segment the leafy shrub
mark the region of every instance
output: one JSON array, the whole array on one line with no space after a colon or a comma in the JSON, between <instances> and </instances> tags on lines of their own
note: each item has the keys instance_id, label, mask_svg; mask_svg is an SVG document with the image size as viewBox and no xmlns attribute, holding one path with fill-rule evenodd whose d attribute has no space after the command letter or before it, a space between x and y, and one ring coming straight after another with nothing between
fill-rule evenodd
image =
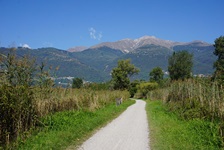
<instances>
[{"instance_id":1,"label":"leafy shrub","mask_svg":"<svg viewBox=\"0 0 224 150\"><path fill-rule=\"evenodd\" d=\"M146 98L147 93L150 91L154 90L158 88L158 83L154 82L143 82L144 83L140 83L138 86L137 84L137 89L138 89L135 98L137 96L141 96L136 98Z\"/></svg>"}]
</instances>

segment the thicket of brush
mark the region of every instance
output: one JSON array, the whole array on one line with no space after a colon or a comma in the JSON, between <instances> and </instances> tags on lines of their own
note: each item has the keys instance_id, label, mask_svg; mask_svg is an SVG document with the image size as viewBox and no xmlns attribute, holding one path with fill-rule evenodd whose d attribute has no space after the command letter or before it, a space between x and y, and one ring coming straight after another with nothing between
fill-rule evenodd
<instances>
[{"instance_id":1,"label":"thicket of brush","mask_svg":"<svg viewBox=\"0 0 224 150\"><path fill-rule=\"evenodd\" d=\"M6 56L1 55L0 60L0 149L2 147L7 148L11 142L16 140L19 136L20 137L31 129L36 127L40 123L40 118L51 113L67 110L74 110L83 109L94 110L103 107L108 104L114 102L116 97L123 97L124 100L129 97L129 93L125 91L112 91L102 90L98 91L89 89L73 89L53 88L53 81L49 77L48 71L44 69L44 64L37 66L34 61L27 57L23 57L17 58L14 54L10 54Z\"/></svg>"},{"instance_id":2,"label":"thicket of brush","mask_svg":"<svg viewBox=\"0 0 224 150\"><path fill-rule=\"evenodd\" d=\"M191 79L183 81L178 81L172 82L168 88L155 90L148 93L148 98L153 100L154 99L159 99L164 101L168 106L170 110L178 113L182 118L187 119L193 119L198 118L210 121L218 124L219 128L219 133L222 139L222 147L224 142L224 91L223 87L215 82L213 82L209 79L203 78L198 78L196 79Z\"/></svg>"}]
</instances>

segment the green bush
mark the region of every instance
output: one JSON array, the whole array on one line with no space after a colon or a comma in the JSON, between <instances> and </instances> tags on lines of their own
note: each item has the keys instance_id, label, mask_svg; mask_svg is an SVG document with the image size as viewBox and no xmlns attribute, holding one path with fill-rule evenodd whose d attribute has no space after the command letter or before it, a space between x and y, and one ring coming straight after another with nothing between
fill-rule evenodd
<instances>
[{"instance_id":1,"label":"green bush","mask_svg":"<svg viewBox=\"0 0 224 150\"><path fill-rule=\"evenodd\" d=\"M141 84L137 85L137 92L135 97L138 96L137 98L146 98L148 92L156 89L159 87L158 83L154 82L142 82L144 83L139 83Z\"/></svg>"}]
</instances>

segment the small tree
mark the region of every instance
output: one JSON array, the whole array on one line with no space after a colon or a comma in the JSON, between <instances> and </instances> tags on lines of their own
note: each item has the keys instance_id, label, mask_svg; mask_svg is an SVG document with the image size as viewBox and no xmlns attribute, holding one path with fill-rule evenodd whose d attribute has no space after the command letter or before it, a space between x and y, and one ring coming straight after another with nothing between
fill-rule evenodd
<instances>
[{"instance_id":1,"label":"small tree","mask_svg":"<svg viewBox=\"0 0 224 150\"><path fill-rule=\"evenodd\" d=\"M155 67L155 69L154 67L150 73L149 72L150 80L150 81L154 81L158 83L160 83L163 79L164 74L161 68L159 67Z\"/></svg>"},{"instance_id":2,"label":"small tree","mask_svg":"<svg viewBox=\"0 0 224 150\"><path fill-rule=\"evenodd\" d=\"M119 60L118 62L118 66L114 68L113 67L112 74L112 80L114 89L119 89L121 90L128 89L130 83L130 79L129 78L134 74L138 73L139 71L138 67L137 69L132 63L131 65L130 59L126 59L128 60Z\"/></svg>"},{"instance_id":3,"label":"small tree","mask_svg":"<svg viewBox=\"0 0 224 150\"><path fill-rule=\"evenodd\" d=\"M80 78L73 78L72 87L73 88L81 88L83 85L83 80Z\"/></svg>"},{"instance_id":4,"label":"small tree","mask_svg":"<svg viewBox=\"0 0 224 150\"><path fill-rule=\"evenodd\" d=\"M215 40L214 48L215 47L214 55L218 56L218 58L216 62L214 64L214 68L216 69L214 73L214 79L218 80L219 83L223 84L224 82L224 36L221 36Z\"/></svg>"},{"instance_id":5,"label":"small tree","mask_svg":"<svg viewBox=\"0 0 224 150\"><path fill-rule=\"evenodd\" d=\"M191 76L193 64L193 59L192 61L193 55L194 54L190 54L186 51L177 51L179 52L174 52L172 56L168 59L168 69L170 76L171 80L177 80L181 79L182 80L190 78Z\"/></svg>"}]
</instances>

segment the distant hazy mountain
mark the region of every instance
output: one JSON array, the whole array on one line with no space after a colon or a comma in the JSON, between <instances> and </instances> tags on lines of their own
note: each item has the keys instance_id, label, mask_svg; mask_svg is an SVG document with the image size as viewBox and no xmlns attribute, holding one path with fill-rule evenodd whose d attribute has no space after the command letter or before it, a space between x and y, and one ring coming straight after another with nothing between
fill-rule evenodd
<instances>
[{"instance_id":1,"label":"distant hazy mountain","mask_svg":"<svg viewBox=\"0 0 224 150\"><path fill-rule=\"evenodd\" d=\"M213 53L214 49L213 45L207 43L202 41L194 41L186 43L182 42L176 42L165 40L159 39L155 37L151 36L145 36L138 39L124 39L119 41L113 42L104 42L93 46L89 48L83 47L76 47L67 51L62 50L54 48L50 48L30 49L20 47L16 51L18 56L22 56L28 54L36 58L37 62L39 63L43 61L50 66L56 67L58 66L60 67L58 71L54 73L52 71L52 76L61 77L65 76L78 77L82 78L85 80L98 82L107 81L111 78L110 74L112 69L117 65L117 61L123 59L131 59L131 62L141 70L138 75L132 78L138 79L142 79L149 80L149 72L155 67L159 66L165 71L167 71L168 59L174 51L186 50L194 55L194 63L193 74L213 74L213 64L216 59ZM6 48L0 48L0 53L5 55L10 51Z\"/></svg>"}]
</instances>

